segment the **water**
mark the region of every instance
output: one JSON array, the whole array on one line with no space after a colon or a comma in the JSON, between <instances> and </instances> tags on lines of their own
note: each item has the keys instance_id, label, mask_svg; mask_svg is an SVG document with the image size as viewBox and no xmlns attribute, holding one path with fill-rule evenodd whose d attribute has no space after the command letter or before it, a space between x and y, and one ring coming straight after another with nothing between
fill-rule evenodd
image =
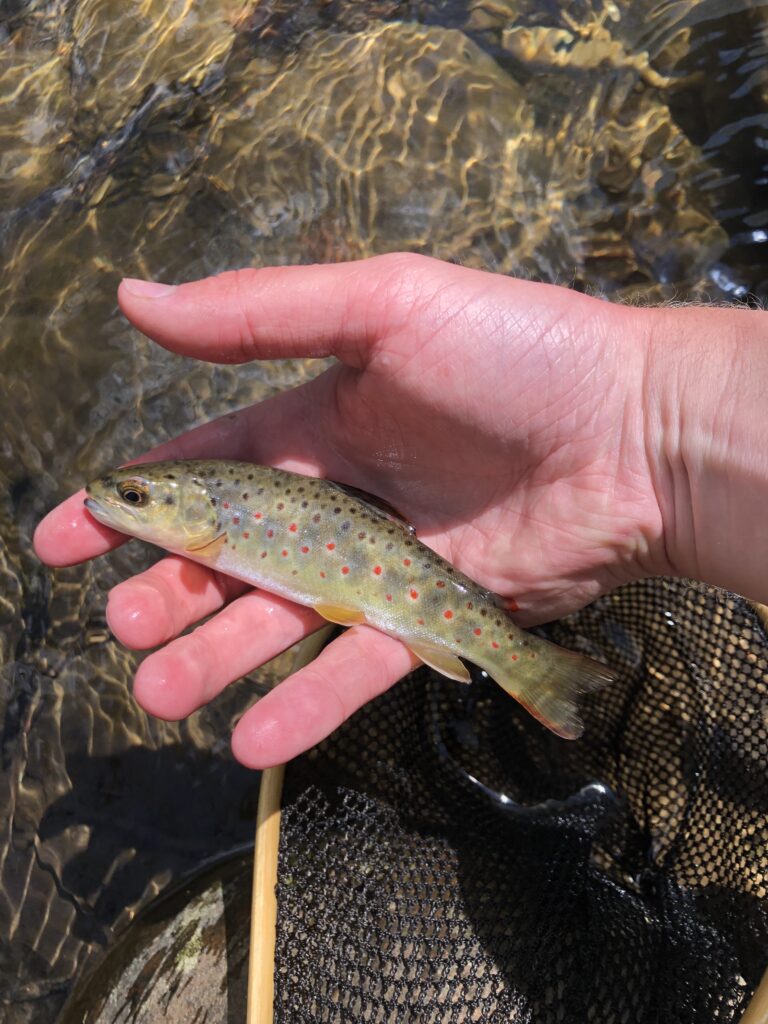
<instances>
[{"instance_id":1,"label":"water","mask_svg":"<svg viewBox=\"0 0 768 1024\"><path fill-rule=\"evenodd\" d=\"M122 275L178 281L237 266L339 260L405 248L483 268L564 283L624 300L767 298L768 5L745 2L469 2L203 2L152 0L12 0L0 8L0 409L0 660L0 935L0 1013L10 1022L51 1021L79 967L170 882L251 837L256 781L228 755L229 725L258 690L280 676L285 663L262 670L180 726L149 720L130 700L130 681L136 660L109 637L104 617L106 591L150 557L131 545L89 566L52 572L39 565L31 552L31 532L44 511L97 471L195 424L307 379L323 366L296 361L233 368L191 364L150 345L120 319L114 297Z\"/></svg>"}]
</instances>

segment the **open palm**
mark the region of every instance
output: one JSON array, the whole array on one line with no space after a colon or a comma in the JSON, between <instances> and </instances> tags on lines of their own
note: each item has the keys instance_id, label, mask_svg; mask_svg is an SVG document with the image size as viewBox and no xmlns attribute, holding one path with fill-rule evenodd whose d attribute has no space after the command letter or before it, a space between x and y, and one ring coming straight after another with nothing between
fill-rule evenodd
<instances>
[{"instance_id":1,"label":"open palm","mask_svg":"<svg viewBox=\"0 0 768 1024\"><path fill-rule=\"evenodd\" d=\"M134 282L121 285L120 306L137 327L166 347L189 356L228 363L260 358L335 355L340 362L308 384L194 430L152 453L165 458L215 457L245 459L336 479L382 496L417 527L418 537L479 583L517 601L521 625L543 621L568 612L626 580L664 569L661 517L644 446L643 395L645 355L636 312L561 289L468 270L416 256L395 255L349 264L242 271L141 296ZM238 678L321 624L317 614L171 555L111 593L107 617L117 638L135 648L161 647L140 665L134 692L145 709L164 718L185 717ZM235 731L233 746L238 759L257 768L280 762L317 742L363 703L385 689L413 667L413 656L401 644L367 627L355 627L246 713ZM89 519L77 494L47 516L35 535L38 554L51 565L71 564L102 553L126 539ZM184 629L218 609L218 614L187 635Z\"/></svg>"}]
</instances>

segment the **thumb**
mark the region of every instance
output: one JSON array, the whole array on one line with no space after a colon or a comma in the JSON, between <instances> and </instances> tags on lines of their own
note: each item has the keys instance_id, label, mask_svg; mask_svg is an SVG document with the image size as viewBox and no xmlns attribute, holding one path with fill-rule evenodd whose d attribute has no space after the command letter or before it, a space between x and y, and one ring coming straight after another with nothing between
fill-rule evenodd
<instances>
[{"instance_id":1,"label":"thumb","mask_svg":"<svg viewBox=\"0 0 768 1024\"><path fill-rule=\"evenodd\" d=\"M238 270L177 286L127 279L120 284L118 301L126 317L145 334L172 351L200 359L223 363L236 363L259 359L336 356L348 365L362 369L369 361L373 347L405 321L413 300L403 301L426 266L441 266L438 261L407 254L394 254L348 263Z\"/></svg>"}]
</instances>

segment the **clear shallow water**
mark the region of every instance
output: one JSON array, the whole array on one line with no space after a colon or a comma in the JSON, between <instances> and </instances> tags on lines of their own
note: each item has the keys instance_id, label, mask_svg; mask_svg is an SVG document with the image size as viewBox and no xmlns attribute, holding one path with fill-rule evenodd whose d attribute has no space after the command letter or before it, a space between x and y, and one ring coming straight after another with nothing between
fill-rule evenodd
<instances>
[{"instance_id":1,"label":"clear shallow water","mask_svg":"<svg viewBox=\"0 0 768 1024\"><path fill-rule=\"evenodd\" d=\"M621 299L767 297L768 5L727 2L550 4L502 2L466 3L134 3L57 1L7 4L0 16L0 409L0 757L0 935L0 1003L9 1021L50 1020L78 967L169 882L251 837L256 781L230 761L229 723L282 666L263 671L181 726L150 720L132 704L129 685L135 661L108 636L103 611L107 589L150 557L131 545L93 565L53 573L36 563L30 547L32 529L45 510L95 472L192 425L301 381L322 367L296 362L233 368L189 364L150 345L122 322L115 303L116 285L124 274L178 281L241 265L339 260L407 247L482 268L573 284Z\"/></svg>"}]
</instances>

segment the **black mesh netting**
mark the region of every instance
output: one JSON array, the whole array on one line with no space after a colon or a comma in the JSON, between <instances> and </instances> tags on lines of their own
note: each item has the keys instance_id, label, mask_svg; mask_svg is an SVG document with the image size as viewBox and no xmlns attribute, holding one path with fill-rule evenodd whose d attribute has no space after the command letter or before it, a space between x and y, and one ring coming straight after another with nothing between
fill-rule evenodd
<instances>
[{"instance_id":1,"label":"black mesh netting","mask_svg":"<svg viewBox=\"0 0 768 1024\"><path fill-rule=\"evenodd\" d=\"M532 1024L736 1022L768 962L768 768L768 667L765 632L755 611L742 600L702 585L652 579L625 588L546 631L556 641L601 658L622 671L619 683L583 702L586 736L573 744L550 735L486 678L467 688L423 671L364 708L324 745L292 766L287 776L280 851L276 1019L283 1022L528 1022Z\"/></svg>"}]
</instances>

